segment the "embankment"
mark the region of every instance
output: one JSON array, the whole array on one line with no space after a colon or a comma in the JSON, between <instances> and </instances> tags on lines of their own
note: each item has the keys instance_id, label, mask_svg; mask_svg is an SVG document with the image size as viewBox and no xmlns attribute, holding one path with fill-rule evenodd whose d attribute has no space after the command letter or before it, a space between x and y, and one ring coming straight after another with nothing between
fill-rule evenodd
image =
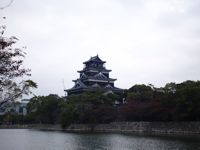
<instances>
[{"instance_id":1,"label":"embankment","mask_svg":"<svg viewBox=\"0 0 200 150\"><path fill-rule=\"evenodd\" d=\"M152 133L171 134L200 134L200 122L112 122L114 123L106 124L89 125L81 124L76 124L70 125L68 128L64 129L68 131L81 132L88 131L101 132L105 132L124 133Z\"/></svg>"},{"instance_id":2,"label":"embankment","mask_svg":"<svg viewBox=\"0 0 200 150\"><path fill-rule=\"evenodd\" d=\"M30 129L51 130L55 130L71 132L101 132L122 133L147 133L170 134L200 134L200 122L112 122L114 123L104 124L73 124L68 127L64 129L62 129L60 125L48 125L44 124L24 125L0 125L0 128L25 128Z\"/></svg>"}]
</instances>

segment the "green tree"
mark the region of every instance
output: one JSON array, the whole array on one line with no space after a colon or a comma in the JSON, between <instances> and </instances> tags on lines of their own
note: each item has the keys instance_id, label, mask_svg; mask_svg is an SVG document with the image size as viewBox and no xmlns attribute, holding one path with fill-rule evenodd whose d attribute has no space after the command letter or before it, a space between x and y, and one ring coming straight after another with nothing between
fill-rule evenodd
<instances>
[{"instance_id":1,"label":"green tree","mask_svg":"<svg viewBox=\"0 0 200 150\"><path fill-rule=\"evenodd\" d=\"M127 99L129 101L133 100L137 100L144 101L153 99L153 93L154 93L153 89L149 86L147 86L143 84L139 85L135 85L128 90Z\"/></svg>"},{"instance_id":2,"label":"green tree","mask_svg":"<svg viewBox=\"0 0 200 150\"><path fill-rule=\"evenodd\" d=\"M48 123L52 124L60 122L61 107L63 102L65 100L56 95L51 94L47 96L43 96L33 97L30 101L30 102L27 107L28 111L28 117L31 121L43 123Z\"/></svg>"},{"instance_id":3,"label":"green tree","mask_svg":"<svg viewBox=\"0 0 200 150\"><path fill-rule=\"evenodd\" d=\"M176 89L175 97L174 97L176 104L176 111L175 120L194 120L192 121L200 120L200 81L194 82L196 81L186 81L182 83L175 85L177 86Z\"/></svg>"},{"instance_id":4,"label":"green tree","mask_svg":"<svg viewBox=\"0 0 200 150\"><path fill-rule=\"evenodd\" d=\"M116 107L114 107L114 102L120 98L116 95L111 93L106 93L102 91L96 90L98 91L87 92L77 95L72 95L67 98L67 101L65 106L65 110L62 117L63 123L62 121L63 126L69 125L71 123L87 123L91 124L100 123L104 123L114 121L116 117Z\"/></svg>"}]
</instances>

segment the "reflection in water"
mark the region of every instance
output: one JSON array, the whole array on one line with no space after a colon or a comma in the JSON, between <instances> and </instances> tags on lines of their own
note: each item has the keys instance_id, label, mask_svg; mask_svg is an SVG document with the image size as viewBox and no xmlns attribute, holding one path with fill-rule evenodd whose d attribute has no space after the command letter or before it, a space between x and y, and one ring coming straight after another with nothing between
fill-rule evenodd
<instances>
[{"instance_id":1,"label":"reflection in water","mask_svg":"<svg viewBox=\"0 0 200 150\"><path fill-rule=\"evenodd\" d=\"M131 135L123 134L80 134L60 132L44 131L31 130L23 129L0 129L0 149L3 150L196 150L200 149L200 137L179 137L153 136L135 135L129 134Z\"/></svg>"}]
</instances>

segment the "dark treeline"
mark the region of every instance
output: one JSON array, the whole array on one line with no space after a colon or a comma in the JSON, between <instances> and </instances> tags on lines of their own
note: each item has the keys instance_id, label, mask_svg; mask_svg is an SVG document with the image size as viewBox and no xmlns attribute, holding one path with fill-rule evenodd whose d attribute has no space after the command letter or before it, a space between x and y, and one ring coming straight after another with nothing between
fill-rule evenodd
<instances>
[{"instance_id":1,"label":"dark treeline","mask_svg":"<svg viewBox=\"0 0 200 150\"><path fill-rule=\"evenodd\" d=\"M161 88L157 88L151 85L135 85L129 89L124 92L124 95L117 95L110 93L105 93L101 91L89 92L83 93L79 95L71 95L66 98L62 98L56 95L43 96L33 97L27 107L28 111L28 115L24 117L15 116L11 115L9 119L8 115L3 118L5 119L10 120L14 123L20 123L18 122L28 123L61 124L64 128L72 123L88 123L92 124L103 123L107 123L115 121L200 121L200 81L186 81L180 84L172 83L166 84L166 86ZM116 104L116 101L121 102L120 104Z\"/></svg>"}]
</instances>

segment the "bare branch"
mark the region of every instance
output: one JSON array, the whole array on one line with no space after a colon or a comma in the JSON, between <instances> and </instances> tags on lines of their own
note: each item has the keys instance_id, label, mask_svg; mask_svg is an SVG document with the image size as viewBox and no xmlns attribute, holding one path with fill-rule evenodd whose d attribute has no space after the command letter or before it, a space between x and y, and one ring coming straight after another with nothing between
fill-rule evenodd
<instances>
[{"instance_id":1,"label":"bare branch","mask_svg":"<svg viewBox=\"0 0 200 150\"><path fill-rule=\"evenodd\" d=\"M0 7L1 10L6 9L4 8L10 7L10 6L14 1L15 0L10 0L10 1L7 5Z\"/></svg>"}]
</instances>

